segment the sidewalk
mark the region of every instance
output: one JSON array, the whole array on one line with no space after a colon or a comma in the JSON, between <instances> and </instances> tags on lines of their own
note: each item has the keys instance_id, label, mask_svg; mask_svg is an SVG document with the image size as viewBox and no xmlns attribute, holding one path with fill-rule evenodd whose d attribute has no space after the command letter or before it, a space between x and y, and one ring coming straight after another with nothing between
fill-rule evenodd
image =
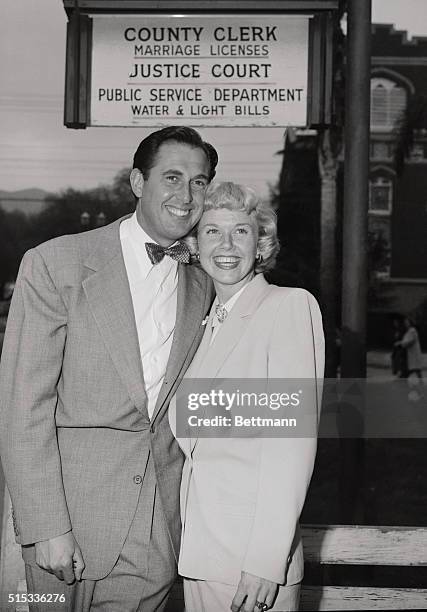
<instances>
[{"instance_id":1,"label":"sidewalk","mask_svg":"<svg viewBox=\"0 0 427 612\"><path fill-rule=\"evenodd\" d=\"M386 351L375 350L367 352L367 361L368 365L377 368L386 368L391 369L391 351ZM423 360L422 365L423 370L427 370L427 353L423 353L422 356Z\"/></svg>"},{"instance_id":2,"label":"sidewalk","mask_svg":"<svg viewBox=\"0 0 427 612\"><path fill-rule=\"evenodd\" d=\"M391 368L391 352L375 350L377 351L367 351L367 378L374 378L378 381L391 381L396 379L395 375L393 375ZM425 385L427 382L427 353L422 353L422 373Z\"/></svg>"}]
</instances>

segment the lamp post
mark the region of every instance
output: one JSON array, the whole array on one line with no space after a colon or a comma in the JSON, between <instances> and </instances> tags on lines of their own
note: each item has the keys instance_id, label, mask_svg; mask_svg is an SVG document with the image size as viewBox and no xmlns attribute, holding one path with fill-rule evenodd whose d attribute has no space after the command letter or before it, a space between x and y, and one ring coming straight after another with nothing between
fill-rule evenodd
<instances>
[{"instance_id":1,"label":"lamp post","mask_svg":"<svg viewBox=\"0 0 427 612\"><path fill-rule=\"evenodd\" d=\"M366 377L366 308L368 277L367 270L367 256L369 181L370 84L371 55L370 50L371 26L371 0L348 0L348 36L345 147L343 233L343 259L342 324L343 338L341 367L342 377Z\"/></svg>"}]
</instances>

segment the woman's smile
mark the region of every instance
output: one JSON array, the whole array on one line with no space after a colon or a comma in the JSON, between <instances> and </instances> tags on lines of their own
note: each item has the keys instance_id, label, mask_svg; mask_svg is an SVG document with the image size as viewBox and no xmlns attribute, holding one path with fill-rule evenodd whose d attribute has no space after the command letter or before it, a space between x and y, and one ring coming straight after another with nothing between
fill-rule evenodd
<instances>
[{"instance_id":1,"label":"woman's smile","mask_svg":"<svg viewBox=\"0 0 427 612\"><path fill-rule=\"evenodd\" d=\"M235 269L239 264L241 258L234 256L222 256L214 256L213 259L214 262L217 267L224 270Z\"/></svg>"}]
</instances>

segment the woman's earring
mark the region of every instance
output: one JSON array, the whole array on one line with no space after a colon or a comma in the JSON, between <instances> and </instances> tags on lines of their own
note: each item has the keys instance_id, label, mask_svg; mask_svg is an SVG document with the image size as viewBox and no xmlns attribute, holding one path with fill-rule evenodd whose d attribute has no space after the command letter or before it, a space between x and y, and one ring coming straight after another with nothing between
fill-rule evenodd
<instances>
[{"instance_id":1,"label":"woman's earring","mask_svg":"<svg viewBox=\"0 0 427 612\"><path fill-rule=\"evenodd\" d=\"M194 255L195 260L199 262L200 260L200 256L199 252L196 252Z\"/></svg>"},{"instance_id":2,"label":"woman's earring","mask_svg":"<svg viewBox=\"0 0 427 612\"><path fill-rule=\"evenodd\" d=\"M263 258L261 254L259 253L257 253L255 260L257 264L261 264L263 262Z\"/></svg>"}]
</instances>

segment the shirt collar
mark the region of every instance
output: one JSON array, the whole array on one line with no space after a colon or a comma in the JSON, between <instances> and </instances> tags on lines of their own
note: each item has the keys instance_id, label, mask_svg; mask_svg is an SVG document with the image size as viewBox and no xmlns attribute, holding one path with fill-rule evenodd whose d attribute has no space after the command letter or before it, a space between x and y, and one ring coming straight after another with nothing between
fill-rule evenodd
<instances>
[{"instance_id":1,"label":"shirt collar","mask_svg":"<svg viewBox=\"0 0 427 612\"><path fill-rule=\"evenodd\" d=\"M239 297L243 292L246 288L249 283L247 283L237 292L224 304L222 305L226 308L228 315L237 301ZM215 312L215 308L219 303L218 295L217 297L216 295L212 308L212 312Z\"/></svg>"},{"instance_id":2,"label":"shirt collar","mask_svg":"<svg viewBox=\"0 0 427 612\"><path fill-rule=\"evenodd\" d=\"M127 221L124 237L127 237L130 241L136 254L140 269L144 276L146 278L154 266L150 260L145 245L146 242L154 243L155 242L147 233L138 222L136 210L131 217L124 221ZM169 257L164 257L164 259L156 265L159 266L165 266L169 269L176 267L178 262Z\"/></svg>"}]
</instances>

